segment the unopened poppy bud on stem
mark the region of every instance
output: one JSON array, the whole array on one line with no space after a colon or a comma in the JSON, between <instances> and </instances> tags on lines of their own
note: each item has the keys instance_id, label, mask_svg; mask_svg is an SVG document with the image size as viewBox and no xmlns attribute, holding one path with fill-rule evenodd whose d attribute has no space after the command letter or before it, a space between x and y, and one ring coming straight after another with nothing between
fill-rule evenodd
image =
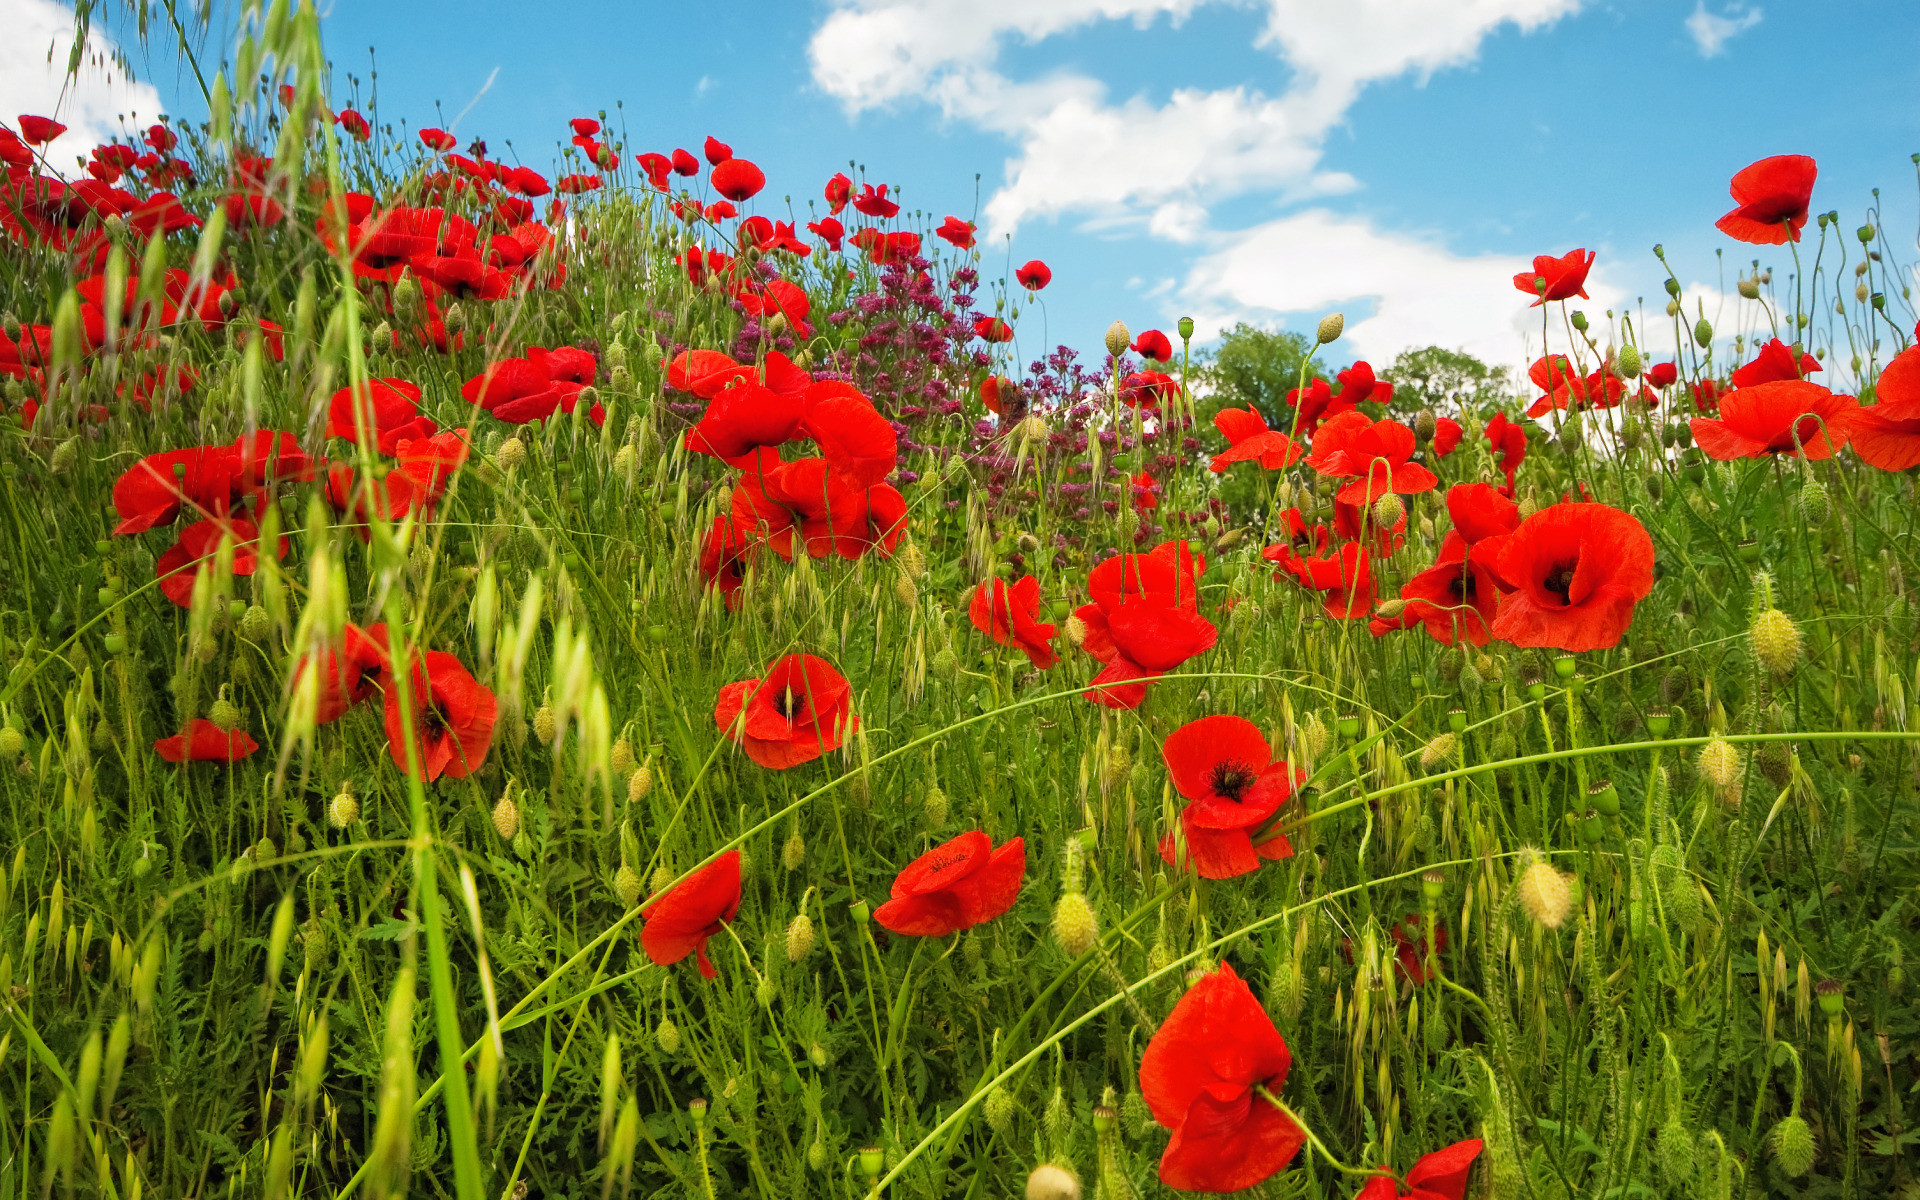
<instances>
[{"instance_id":1,"label":"unopened poppy bud on stem","mask_svg":"<svg viewBox=\"0 0 1920 1200\"><path fill-rule=\"evenodd\" d=\"M1527 867L1516 884L1519 902L1534 922L1548 929L1559 929L1570 911L1572 895L1565 877L1546 860L1538 860Z\"/></svg>"},{"instance_id":2,"label":"unopened poppy bud on stem","mask_svg":"<svg viewBox=\"0 0 1920 1200\"><path fill-rule=\"evenodd\" d=\"M1697 760L1697 767L1701 775L1717 789L1724 790L1733 786L1739 780L1742 763L1740 750L1724 740L1716 737L1701 748Z\"/></svg>"},{"instance_id":3,"label":"unopened poppy bud on stem","mask_svg":"<svg viewBox=\"0 0 1920 1200\"><path fill-rule=\"evenodd\" d=\"M504 840L512 841L519 828L520 818L517 806L510 795L503 795L492 810L491 821L498 835Z\"/></svg>"},{"instance_id":4,"label":"unopened poppy bud on stem","mask_svg":"<svg viewBox=\"0 0 1920 1200\"><path fill-rule=\"evenodd\" d=\"M1111 356L1117 358L1126 352L1132 340L1132 336L1127 326L1121 321L1116 320L1109 327L1105 335L1105 346Z\"/></svg>"},{"instance_id":5,"label":"unopened poppy bud on stem","mask_svg":"<svg viewBox=\"0 0 1920 1200\"><path fill-rule=\"evenodd\" d=\"M1087 951L1098 938L1098 922L1095 914L1083 891L1074 890L1062 895L1056 905L1053 916L1053 930L1055 938L1066 953L1076 958Z\"/></svg>"},{"instance_id":6,"label":"unopened poppy bud on stem","mask_svg":"<svg viewBox=\"0 0 1920 1200\"><path fill-rule=\"evenodd\" d=\"M1773 675L1784 675L1790 673L1800 660L1802 649L1802 637L1793 619L1781 610L1770 608L1758 614L1750 631L1750 638L1755 660Z\"/></svg>"},{"instance_id":7,"label":"unopened poppy bud on stem","mask_svg":"<svg viewBox=\"0 0 1920 1200\"><path fill-rule=\"evenodd\" d=\"M350 783L343 782L340 790L330 803L328 810L328 821L336 829L346 828L357 820L359 815L359 803L350 790Z\"/></svg>"},{"instance_id":8,"label":"unopened poppy bud on stem","mask_svg":"<svg viewBox=\"0 0 1920 1200\"><path fill-rule=\"evenodd\" d=\"M1025 1190L1026 1200L1079 1200L1082 1191L1078 1179L1068 1170L1055 1164L1043 1164L1033 1170L1028 1179Z\"/></svg>"},{"instance_id":9,"label":"unopened poppy bud on stem","mask_svg":"<svg viewBox=\"0 0 1920 1200\"><path fill-rule=\"evenodd\" d=\"M807 957L814 945L815 937L812 921L807 914L801 913L795 917L788 927L785 940L786 953L790 962L798 962Z\"/></svg>"},{"instance_id":10,"label":"unopened poppy bud on stem","mask_svg":"<svg viewBox=\"0 0 1920 1200\"><path fill-rule=\"evenodd\" d=\"M1325 345L1337 340L1341 337L1344 329L1344 316L1340 313L1334 313L1322 318L1319 323L1316 336L1318 344Z\"/></svg>"}]
</instances>

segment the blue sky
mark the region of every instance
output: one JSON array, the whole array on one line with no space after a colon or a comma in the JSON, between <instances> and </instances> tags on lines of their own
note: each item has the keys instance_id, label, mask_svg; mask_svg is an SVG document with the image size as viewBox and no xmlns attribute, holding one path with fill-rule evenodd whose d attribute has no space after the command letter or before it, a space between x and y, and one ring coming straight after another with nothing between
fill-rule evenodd
<instances>
[{"instance_id":1,"label":"blue sky","mask_svg":"<svg viewBox=\"0 0 1920 1200\"><path fill-rule=\"evenodd\" d=\"M443 121L543 169L552 163L569 118L622 104L631 150L694 147L711 132L767 170L763 209L788 194L802 212L827 176L853 160L933 215L975 216L990 235L984 267L1045 258L1056 281L1020 326L1020 351L1030 359L1056 340L1091 349L1111 319L1168 329L1185 312L1211 331L1238 319L1310 330L1324 311L1345 310L1349 333L1334 355L1386 361L1404 345L1436 342L1515 363L1540 336L1507 279L1535 254L1596 249L1590 312L1663 296L1650 246L1663 242L1684 283L1718 287L1723 249L1727 289L1753 253L1714 231L1732 172L1766 154L1809 153L1821 163L1815 209L1838 209L1850 231L1879 187L1898 253L1912 257L1917 219L1913 154L1920 139L1920 5L1890 0L1740 3L1736 0L865 0L724 5L439 3L434 0L332 0L322 24L343 100L347 73L368 80L368 46L376 49L381 114L416 126ZM194 108L170 63L149 62L141 73L167 107ZM0 62L0 100L19 90L21 69ZM1792 262L1775 251L1761 257L1784 278ZM5 10L54 0L0 0Z\"/></svg>"}]
</instances>

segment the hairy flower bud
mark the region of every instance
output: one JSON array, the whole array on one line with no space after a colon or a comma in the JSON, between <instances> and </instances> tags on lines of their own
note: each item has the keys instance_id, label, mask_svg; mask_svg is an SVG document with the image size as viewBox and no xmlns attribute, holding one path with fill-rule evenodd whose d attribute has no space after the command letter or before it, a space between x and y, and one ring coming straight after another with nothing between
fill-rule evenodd
<instances>
[{"instance_id":1,"label":"hairy flower bud","mask_svg":"<svg viewBox=\"0 0 1920 1200\"><path fill-rule=\"evenodd\" d=\"M651 792L654 782L654 775L650 766L644 763L636 768L628 779L628 798L631 803L639 803Z\"/></svg>"},{"instance_id":2,"label":"hairy flower bud","mask_svg":"<svg viewBox=\"0 0 1920 1200\"><path fill-rule=\"evenodd\" d=\"M551 746L556 736L558 727L555 715L550 705L543 704L532 717L532 730L537 741L543 745Z\"/></svg>"},{"instance_id":3,"label":"hairy flower bud","mask_svg":"<svg viewBox=\"0 0 1920 1200\"><path fill-rule=\"evenodd\" d=\"M1387 492L1378 497L1371 506L1370 514L1372 522L1377 529L1391 530L1404 519L1406 512L1405 504L1397 493Z\"/></svg>"},{"instance_id":4,"label":"hairy flower bud","mask_svg":"<svg viewBox=\"0 0 1920 1200\"><path fill-rule=\"evenodd\" d=\"M1084 620L1075 613L1069 615L1064 622L1064 631L1070 643L1076 647L1082 646L1088 632L1088 628Z\"/></svg>"},{"instance_id":5,"label":"hairy flower bud","mask_svg":"<svg viewBox=\"0 0 1920 1200\"><path fill-rule=\"evenodd\" d=\"M1081 1200L1081 1187L1079 1181L1069 1170L1055 1164L1042 1164L1034 1169L1028 1177L1024 1193L1027 1200Z\"/></svg>"},{"instance_id":6,"label":"hairy flower bud","mask_svg":"<svg viewBox=\"0 0 1920 1200\"><path fill-rule=\"evenodd\" d=\"M1076 958L1087 951L1098 938L1098 921L1090 903L1082 891L1071 891L1063 894L1057 902L1053 915L1052 926L1055 939L1067 954Z\"/></svg>"},{"instance_id":7,"label":"hairy flower bud","mask_svg":"<svg viewBox=\"0 0 1920 1200\"><path fill-rule=\"evenodd\" d=\"M662 1051L669 1056L677 1053L681 1044L681 1036L677 1027L670 1018L663 1018L656 1028L655 1034L657 1043Z\"/></svg>"},{"instance_id":8,"label":"hairy flower bud","mask_svg":"<svg viewBox=\"0 0 1920 1200\"><path fill-rule=\"evenodd\" d=\"M997 1133L1004 1133L1010 1128L1015 1104L1010 1094L1002 1087L996 1085L989 1091L983 1104L984 1116L990 1128Z\"/></svg>"},{"instance_id":9,"label":"hairy flower bud","mask_svg":"<svg viewBox=\"0 0 1920 1200\"><path fill-rule=\"evenodd\" d=\"M524 463L527 453L525 445L516 437L503 440L495 452L495 459L503 469L512 470Z\"/></svg>"},{"instance_id":10,"label":"hairy flower bud","mask_svg":"<svg viewBox=\"0 0 1920 1200\"><path fill-rule=\"evenodd\" d=\"M1125 353L1132 341L1131 332L1122 321L1116 320L1109 327L1105 335L1105 346L1109 354L1116 358Z\"/></svg>"},{"instance_id":11,"label":"hairy flower bud","mask_svg":"<svg viewBox=\"0 0 1920 1200\"><path fill-rule=\"evenodd\" d=\"M1785 675L1791 672L1800 660L1802 649L1802 637L1793 619L1781 610L1770 608L1760 613L1751 627L1750 640L1755 660L1773 675Z\"/></svg>"},{"instance_id":12,"label":"hairy flower bud","mask_svg":"<svg viewBox=\"0 0 1920 1200\"><path fill-rule=\"evenodd\" d=\"M504 840L512 841L520 827L520 814L517 806L510 795L503 795L492 809L491 820L496 833Z\"/></svg>"},{"instance_id":13,"label":"hairy flower bud","mask_svg":"<svg viewBox=\"0 0 1920 1200\"><path fill-rule=\"evenodd\" d=\"M1565 877L1549 863L1543 860L1535 862L1524 871L1516 885L1520 905L1536 923L1549 929L1558 929L1565 921L1571 906L1571 893Z\"/></svg>"},{"instance_id":14,"label":"hairy flower bud","mask_svg":"<svg viewBox=\"0 0 1920 1200\"><path fill-rule=\"evenodd\" d=\"M1709 346L1713 339L1713 328L1710 322L1703 316L1698 319L1694 328L1694 338L1698 346L1703 349Z\"/></svg>"},{"instance_id":15,"label":"hairy flower bud","mask_svg":"<svg viewBox=\"0 0 1920 1200\"><path fill-rule=\"evenodd\" d=\"M241 715L236 705L226 696L226 688L222 687L220 696L208 710L208 719L216 726L224 731L231 731L238 727L241 721Z\"/></svg>"},{"instance_id":16,"label":"hairy flower bud","mask_svg":"<svg viewBox=\"0 0 1920 1200\"><path fill-rule=\"evenodd\" d=\"M348 784L343 783L339 792L330 802L328 808L328 821L334 829L344 829L353 824L359 817L360 805L352 793Z\"/></svg>"},{"instance_id":17,"label":"hairy flower bud","mask_svg":"<svg viewBox=\"0 0 1920 1200\"><path fill-rule=\"evenodd\" d=\"M623 862L618 869L612 881L612 887L621 900L624 907L631 908L640 898L642 887L640 878L630 865Z\"/></svg>"},{"instance_id":18,"label":"hairy flower bud","mask_svg":"<svg viewBox=\"0 0 1920 1200\"><path fill-rule=\"evenodd\" d=\"M1696 765L1701 775L1715 788L1724 790L1733 786L1739 780L1742 764L1741 752L1728 742L1716 737L1701 747L1697 757Z\"/></svg>"},{"instance_id":19,"label":"hairy flower bud","mask_svg":"<svg viewBox=\"0 0 1920 1200\"><path fill-rule=\"evenodd\" d=\"M1831 514L1831 499L1827 488L1817 480L1809 480L1800 490L1797 499L1799 513L1810 527L1822 526Z\"/></svg>"},{"instance_id":20,"label":"hairy flower bud","mask_svg":"<svg viewBox=\"0 0 1920 1200\"><path fill-rule=\"evenodd\" d=\"M626 777L633 769L635 764L632 747L627 738L622 737L615 741L609 752L609 766L615 777Z\"/></svg>"},{"instance_id":21,"label":"hairy flower bud","mask_svg":"<svg viewBox=\"0 0 1920 1200\"><path fill-rule=\"evenodd\" d=\"M1421 753L1420 763L1423 769L1431 771L1454 758L1458 742L1457 736L1450 731L1434 737L1426 744Z\"/></svg>"},{"instance_id":22,"label":"hairy flower bud","mask_svg":"<svg viewBox=\"0 0 1920 1200\"><path fill-rule=\"evenodd\" d=\"M1758 281L1750 277L1741 277L1737 284L1737 290L1739 295L1746 299L1757 300L1759 296L1759 286Z\"/></svg>"},{"instance_id":23,"label":"hairy flower bud","mask_svg":"<svg viewBox=\"0 0 1920 1200\"><path fill-rule=\"evenodd\" d=\"M1340 313L1334 313L1323 317L1318 326L1316 336L1318 344L1325 345L1339 339L1344 331L1344 316Z\"/></svg>"},{"instance_id":24,"label":"hairy flower bud","mask_svg":"<svg viewBox=\"0 0 1920 1200\"><path fill-rule=\"evenodd\" d=\"M810 917L803 912L793 918L786 932L785 945L788 961L797 963L809 955L815 943L815 933Z\"/></svg>"},{"instance_id":25,"label":"hairy flower bud","mask_svg":"<svg viewBox=\"0 0 1920 1200\"><path fill-rule=\"evenodd\" d=\"M801 835L796 831L787 838L782 847L782 865L789 872L796 870L804 863L806 852L806 844Z\"/></svg>"},{"instance_id":26,"label":"hairy flower bud","mask_svg":"<svg viewBox=\"0 0 1920 1200\"><path fill-rule=\"evenodd\" d=\"M949 800L944 791L935 785L930 785L927 790L923 799L923 812L927 826L935 830L945 824L949 810Z\"/></svg>"},{"instance_id":27,"label":"hairy flower bud","mask_svg":"<svg viewBox=\"0 0 1920 1200\"><path fill-rule=\"evenodd\" d=\"M1639 351L1634 345L1629 344L1620 348L1615 357L1615 368L1621 377L1627 379L1637 378L1640 373L1642 364Z\"/></svg>"},{"instance_id":28,"label":"hairy flower bud","mask_svg":"<svg viewBox=\"0 0 1920 1200\"><path fill-rule=\"evenodd\" d=\"M1795 1113L1784 1118L1774 1126L1769 1139L1776 1165L1791 1178L1800 1178L1811 1169L1815 1155L1815 1146L1812 1132L1804 1118Z\"/></svg>"}]
</instances>

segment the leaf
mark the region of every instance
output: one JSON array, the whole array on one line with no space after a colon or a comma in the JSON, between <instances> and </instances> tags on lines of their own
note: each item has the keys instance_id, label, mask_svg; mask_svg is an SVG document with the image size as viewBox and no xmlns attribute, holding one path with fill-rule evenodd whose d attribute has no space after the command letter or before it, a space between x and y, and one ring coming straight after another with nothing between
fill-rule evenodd
<instances>
[{"instance_id":1,"label":"leaf","mask_svg":"<svg viewBox=\"0 0 1920 1200\"><path fill-rule=\"evenodd\" d=\"M363 940L380 940L398 942L416 933L421 927L411 920L390 919L382 923L360 931L356 936Z\"/></svg>"}]
</instances>

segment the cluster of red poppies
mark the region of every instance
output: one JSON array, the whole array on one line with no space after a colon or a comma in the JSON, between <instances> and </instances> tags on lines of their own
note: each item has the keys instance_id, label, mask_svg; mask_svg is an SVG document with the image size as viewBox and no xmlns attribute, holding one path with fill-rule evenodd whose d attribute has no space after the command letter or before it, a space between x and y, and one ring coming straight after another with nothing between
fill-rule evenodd
<instances>
[{"instance_id":1,"label":"cluster of red poppies","mask_svg":"<svg viewBox=\"0 0 1920 1200\"><path fill-rule=\"evenodd\" d=\"M21 247L43 247L69 253L85 269L100 269L112 244L104 224L109 217L121 219L142 236L199 226L201 220L186 213L176 195L166 189L194 179L193 167L174 153L178 139L167 126L156 123L143 132L140 145L109 143L94 146L84 167L89 178L67 181L43 170L42 148L65 133L69 127L47 117L21 114L17 131L0 125L0 163L7 175L0 193L0 227ZM136 173L149 191L143 198L119 186L130 173Z\"/></svg>"},{"instance_id":2,"label":"cluster of red poppies","mask_svg":"<svg viewBox=\"0 0 1920 1200\"><path fill-rule=\"evenodd\" d=\"M899 492L885 481L897 466L897 431L859 389L841 381L817 380L776 351L760 366L738 362L717 351L691 349L665 363L667 387L708 401L704 412L683 438L686 449L716 458L737 470L726 513L715 518L701 556L702 575L734 606L749 565L763 546L790 562L797 546L812 558L835 554L851 560L870 552L889 558L907 532L907 507ZM812 440L820 454L787 461L780 456L785 443Z\"/></svg>"}]
</instances>

